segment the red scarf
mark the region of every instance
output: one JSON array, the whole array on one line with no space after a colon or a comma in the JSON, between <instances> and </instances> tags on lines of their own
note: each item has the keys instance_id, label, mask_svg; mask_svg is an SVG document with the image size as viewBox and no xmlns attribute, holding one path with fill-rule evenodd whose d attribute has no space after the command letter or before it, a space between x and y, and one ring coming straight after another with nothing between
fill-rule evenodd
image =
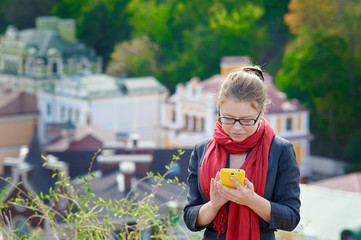
<instances>
[{"instance_id":1,"label":"red scarf","mask_svg":"<svg viewBox=\"0 0 361 240\"><path fill-rule=\"evenodd\" d=\"M200 171L200 175L201 189L210 200L210 180L215 177L216 173L226 166L227 159L229 154L239 154L244 153L253 148L246 160L240 168L245 170L246 176L254 185L254 190L259 195L263 197L268 167L268 161L269 149L275 133L272 128L266 120L262 118L262 122L258 130L252 135L241 142L236 142L232 140L226 132L222 129L222 125L220 121L216 121L213 137L207 147ZM259 229L259 217L249 208L243 205L240 205L230 201L229 204L228 214L226 204L221 208L213 221L214 225L218 231L218 237L225 232L227 223L228 223L226 239L231 239L260 240Z\"/></svg>"}]
</instances>

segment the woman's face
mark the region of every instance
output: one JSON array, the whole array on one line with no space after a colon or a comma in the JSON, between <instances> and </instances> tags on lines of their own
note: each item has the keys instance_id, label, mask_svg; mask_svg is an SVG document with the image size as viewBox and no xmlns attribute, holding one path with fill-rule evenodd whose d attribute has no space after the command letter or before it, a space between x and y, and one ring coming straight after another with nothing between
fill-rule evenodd
<instances>
[{"instance_id":1,"label":"woman's face","mask_svg":"<svg viewBox=\"0 0 361 240\"><path fill-rule=\"evenodd\" d=\"M227 100L220 105L220 117L228 117L238 119L256 119L260 112L252 107L250 102L243 101L239 102L231 100ZM231 125L222 124L223 129L231 138L234 141L240 142L244 140L255 133L259 125L259 122L263 114L263 112L255 124L251 126L247 126L241 125L238 121Z\"/></svg>"}]
</instances>

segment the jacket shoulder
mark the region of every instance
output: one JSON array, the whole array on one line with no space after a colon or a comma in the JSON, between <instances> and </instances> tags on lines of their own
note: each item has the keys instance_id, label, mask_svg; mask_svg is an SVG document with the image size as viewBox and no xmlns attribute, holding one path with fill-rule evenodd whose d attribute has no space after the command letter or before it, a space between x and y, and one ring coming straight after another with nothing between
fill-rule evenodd
<instances>
[{"instance_id":1,"label":"jacket shoulder","mask_svg":"<svg viewBox=\"0 0 361 240\"><path fill-rule=\"evenodd\" d=\"M284 138L277 135L276 134L271 144L271 148L272 146L276 147L280 147L282 148L284 147L288 147L293 145L290 141Z\"/></svg>"},{"instance_id":2,"label":"jacket shoulder","mask_svg":"<svg viewBox=\"0 0 361 240\"><path fill-rule=\"evenodd\" d=\"M211 138L206 138L201 140L195 145L195 149L201 149L206 148L209 143L211 140Z\"/></svg>"}]
</instances>

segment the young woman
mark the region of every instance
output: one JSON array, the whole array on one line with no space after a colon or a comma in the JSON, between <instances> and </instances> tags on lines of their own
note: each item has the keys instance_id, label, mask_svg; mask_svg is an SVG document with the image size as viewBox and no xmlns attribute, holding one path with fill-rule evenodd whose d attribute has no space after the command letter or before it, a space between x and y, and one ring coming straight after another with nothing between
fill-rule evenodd
<instances>
[{"instance_id":1,"label":"young woman","mask_svg":"<svg viewBox=\"0 0 361 240\"><path fill-rule=\"evenodd\" d=\"M213 137L200 142L195 146L190 159L188 183L189 189L186 205L184 209L184 219L188 228L193 231L199 231L205 228L203 239L217 239L238 240L259 239L263 240L275 239L274 233L276 229L291 231L296 227L300 219L299 211L300 207L299 169L292 144L286 140L276 135L274 131L269 124L263 117L268 101L262 70L256 66L245 66L229 74L222 83L217 100L218 120L215 125ZM244 187L236 180L231 178L232 182L236 185L236 189L226 187L220 183L220 169L225 167L245 170L246 176Z\"/></svg>"}]
</instances>

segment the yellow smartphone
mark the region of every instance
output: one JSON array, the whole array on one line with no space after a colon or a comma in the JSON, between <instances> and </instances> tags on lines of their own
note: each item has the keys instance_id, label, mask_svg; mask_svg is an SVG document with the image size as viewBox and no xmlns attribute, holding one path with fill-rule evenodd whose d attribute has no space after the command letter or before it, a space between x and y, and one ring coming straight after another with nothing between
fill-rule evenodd
<instances>
[{"instance_id":1,"label":"yellow smartphone","mask_svg":"<svg viewBox=\"0 0 361 240\"><path fill-rule=\"evenodd\" d=\"M220 182L224 185L228 187L236 189L236 187L232 181L231 182L230 177L232 177L240 182L242 186L244 186L245 172L243 169L236 169L226 168L222 168L220 171Z\"/></svg>"}]
</instances>

